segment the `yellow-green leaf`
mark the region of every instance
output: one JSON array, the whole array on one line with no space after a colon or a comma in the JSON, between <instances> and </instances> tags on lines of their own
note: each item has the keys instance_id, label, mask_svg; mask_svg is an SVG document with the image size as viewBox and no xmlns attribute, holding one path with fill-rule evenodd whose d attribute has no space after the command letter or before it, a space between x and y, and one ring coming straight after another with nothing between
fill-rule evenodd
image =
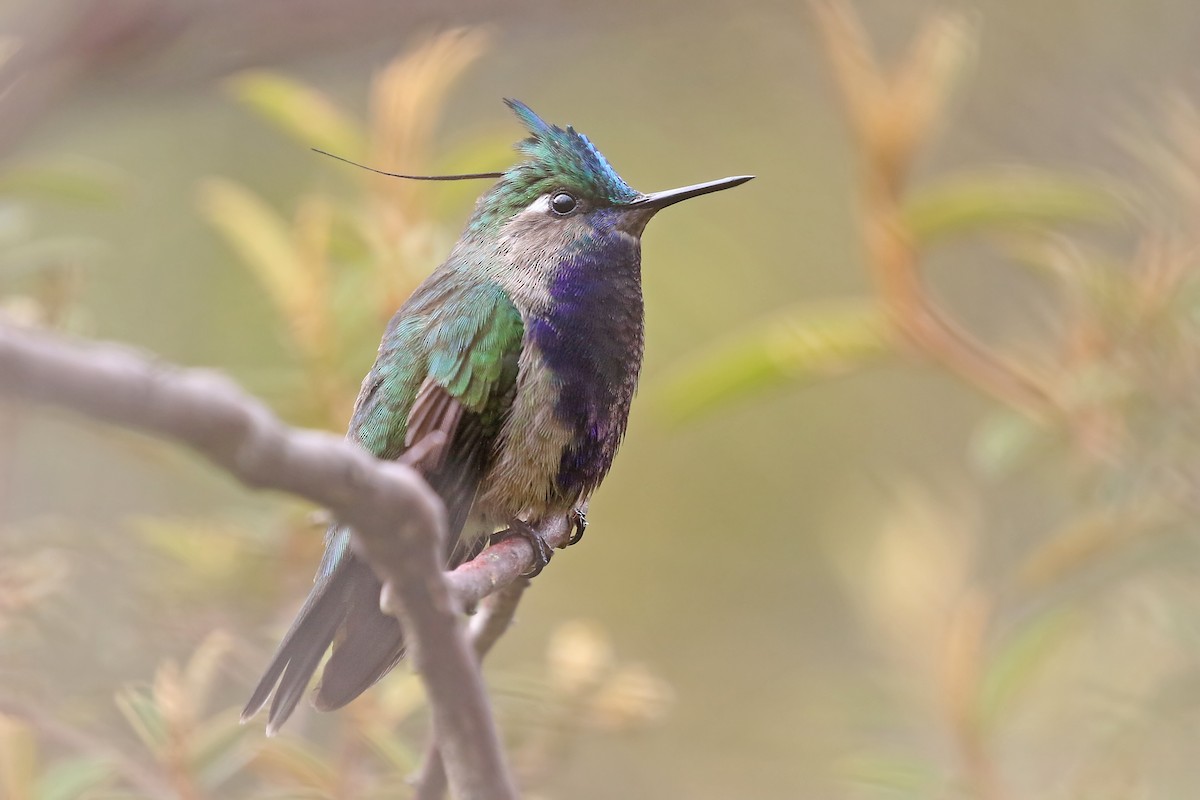
<instances>
[{"instance_id":1,"label":"yellow-green leaf","mask_svg":"<svg viewBox=\"0 0 1200 800\"><path fill-rule=\"evenodd\" d=\"M883 312L873 304L864 302L819 307L805 306L779 313L762 324L698 355L677 369L661 393L659 403L670 417L681 421L771 387L839 375L883 357L891 352L892 348Z\"/></svg>"},{"instance_id":2,"label":"yellow-green leaf","mask_svg":"<svg viewBox=\"0 0 1200 800\"><path fill-rule=\"evenodd\" d=\"M87 266L93 263L107 251L101 240L82 236L57 236L48 238L42 238L2 250L0 261L0 274L10 279L35 275L55 270L61 270L64 265Z\"/></svg>"},{"instance_id":3,"label":"yellow-green leaf","mask_svg":"<svg viewBox=\"0 0 1200 800\"><path fill-rule=\"evenodd\" d=\"M356 160L362 159L366 151L366 138L362 129L339 109L322 93L297 81L272 72L254 70L240 73L227 80L227 86L236 99L306 146L314 147Z\"/></svg>"},{"instance_id":4,"label":"yellow-green leaf","mask_svg":"<svg viewBox=\"0 0 1200 800\"><path fill-rule=\"evenodd\" d=\"M242 568L249 544L245 529L228 521L197 518L177 518L144 516L129 519L128 523L138 536L157 551L177 561L195 579L210 586L225 580ZM179 581L176 574L171 580Z\"/></svg>"},{"instance_id":5,"label":"yellow-green leaf","mask_svg":"<svg viewBox=\"0 0 1200 800\"><path fill-rule=\"evenodd\" d=\"M1113 186L1100 180L1026 168L1007 167L951 176L914 192L904 207L904 220L909 230L919 243L926 245L946 238L994 229L1020 227L1043 227L1075 222L1099 223L1118 221L1124 217L1125 208Z\"/></svg>"},{"instance_id":6,"label":"yellow-green leaf","mask_svg":"<svg viewBox=\"0 0 1200 800\"><path fill-rule=\"evenodd\" d=\"M222 664L234 647L233 637L227 631L216 629L209 633L195 650L185 666L183 673L183 687L188 693L194 706L202 707L208 700Z\"/></svg>"},{"instance_id":7,"label":"yellow-green leaf","mask_svg":"<svg viewBox=\"0 0 1200 800\"><path fill-rule=\"evenodd\" d=\"M419 764L419 756L410 746L391 731L378 726L371 725L363 732L363 736L376 753L394 769L404 774L411 772Z\"/></svg>"},{"instance_id":8,"label":"yellow-green leaf","mask_svg":"<svg viewBox=\"0 0 1200 800\"><path fill-rule=\"evenodd\" d=\"M277 738L272 740L258 751L253 761L256 770L267 775L273 782L280 781L333 793L338 783L336 771L331 764L321 759L317 752L298 740Z\"/></svg>"},{"instance_id":9,"label":"yellow-green leaf","mask_svg":"<svg viewBox=\"0 0 1200 800\"><path fill-rule=\"evenodd\" d=\"M162 714L153 701L144 691L131 687L127 687L116 694L115 701L118 709L146 747L156 755L160 753L166 741L166 724Z\"/></svg>"},{"instance_id":10,"label":"yellow-green leaf","mask_svg":"<svg viewBox=\"0 0 1200 800\"><path fill-rule=\"evenodd\" d=\"M290 227L284 219L255 195L234 182L218 178L205 180L199 191L200 211L222 235L254 273L280 309L288 315L301 304L305 295L304 280L300 256L292 240Z\"/></svg>"},{"instance_id":11,"label":"yellow-green leaf","mask_svg":"<svg viewBox=\"0 0 1200 800\"><path fill-rule=\"evenodd\" d=\"M82 797L91 795L91 791L108 784L114 775L115 771L110 761L101 757L80 757L58 763L46 771L37 782L36 800L78 800Z\"/></svg>"},{"instance_id":12,"label":"yellow-green leaf","mask_svg":"<svg viewBox=\"0 0 1200 800\"><path fill-rule=\"evenodd\" d=\"M945 779L932 764L909 758L883 754L865 753L844 759L838 766L838 771L846 781L864 789L876 790L888 798L927 798L937 796L939 787L944 784Z\"/></svg>"},{"instance_id":13,"label":"yellow-green leaf","mask_svg":"<svg viewBox=\"0 0 1200 800\"><path fill-rule=\"evenodd\" d=\"M254 746L262 741L261 732L239 722L240 712L234 708L203 721L194 729L189 740L189 764L201 785L210 790L219 786L241 770L254 757ZM251 731L255 735L250 739L251 746L247 746L247 735Z\"/></svg>"},{"instance_id":14,"label":"yellow-green leaf","mask_svg":"<svg viewBox=\"0 0 1200 800\"><path fill-rule=\"evenodd\" d=\"M1068 611L1055 611L1035 617L1010 636L1003 647L987 666L981 685L979 701L982 720L989 727L994 726L1001 716L1014 708L1020 696L1042 672L1050 658L1058 651L1075 629L1075 616Z\"/></svg>"},{"instance_id":15,"label":"yellow-green leaf","mask_svg":"<svg viewBox=\"0 0 1200 800\"><path fill-rule=\"evenodd\" d=\"M26 198L89 206L108 206L118 202L128 191L128 181L125 175L113 167L96 162L72 160L52 163L13 165L0 172L0 195L14 195Z\"/></svg>"}]
</instances>

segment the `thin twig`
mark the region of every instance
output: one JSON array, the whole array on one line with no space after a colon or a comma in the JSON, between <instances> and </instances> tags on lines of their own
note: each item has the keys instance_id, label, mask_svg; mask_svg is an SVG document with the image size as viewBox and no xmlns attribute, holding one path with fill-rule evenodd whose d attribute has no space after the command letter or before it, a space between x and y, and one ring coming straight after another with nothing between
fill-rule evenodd
<instances>
[{"instance_id":1,"label":"thin twig","mask_svg":"<svg viewBox=\"0 0 1200 800\"><path fill-rule=\"evenodd\" d=\"M532 546L523 537L511 537L491 546L477 556L446 575L452 593L462 607L469 608L528 573L535 566L537 555ZM536 531L546 544L555 549L566 547L573 530L571 521L564 517L548 519L536 527Z\"/></svg>"},{"instance_id":2,"label":"thin twig","mask_svg":"<svg viewBox=\"0 0 1200 800\"><path fill-rule=\"evenodd\" d=\"M482 661L498 641L509 629L515 616L516 610L529 584L528 579L520 579L486 598L475 615L471 618L468 630L472 645L478 659Z\"/></svg>"},{"instance_id":3,"label":"thin twig","mask_svg":"<svg viewBox=\"0 0 1200 800\"><path fill-rule=\"evenodd\" d=\"M356 445L332 434L288 428L229 379L211 371L181 370L119 346L77 342L0 323L0 396L70 408L88 416L184 444L250 487L287 491L321 504L354 529L354 546L365 555L391 595L401 599L400 613L412 637L415 661L429 692L434 721L441 738L450 784L459 800L515 800L516 790L503 754L477 664L458 623L457 610L516 579L535 557L528 542L510 542L484 552L484 563L455 582L455 599L436 558L445 524L445 509L417 472L403 464L377 460Z\"/></svg>"},{"instance_id":4,"label":"thin twig","mask_svg":"<svg viewBox=\"0 0 1200 800\"><path fill-rule=\"evenodd\" d=\"M1057 405L1047 387L1005 359L947 316L929 294L920 271L920 255L913 237L902 221L901 182L896 176L881 174L893 165L875 161L868 153L864 166L861 215L868 260L876 286L894 329L907 344L986 394L1035 417L1048 418L1054 417Z\"/></svg>"}]
</instances>

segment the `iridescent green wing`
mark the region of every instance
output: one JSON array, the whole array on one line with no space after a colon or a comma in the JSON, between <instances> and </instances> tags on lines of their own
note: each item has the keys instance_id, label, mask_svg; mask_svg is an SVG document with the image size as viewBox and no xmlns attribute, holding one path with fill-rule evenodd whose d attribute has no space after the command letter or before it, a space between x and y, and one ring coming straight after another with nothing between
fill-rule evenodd
<instances>
[{"instance_id":1,"label":"iridescent green wing","mask_svg":"<svg viewBox=\"0 0 1200 800\"><path fill-rule=\"evenodd\" d=\"M395 458L434 433L444 437L444 445L423 457L420 467L448 506L451 540L455 540L467 515L513 397L524 327L519 313L501 288L488 284L457 292L431 292L427 300L407 305L392 323L372 372L365 381L350 431L368 450L383 458Z\"/></svg>"}]
</instances>

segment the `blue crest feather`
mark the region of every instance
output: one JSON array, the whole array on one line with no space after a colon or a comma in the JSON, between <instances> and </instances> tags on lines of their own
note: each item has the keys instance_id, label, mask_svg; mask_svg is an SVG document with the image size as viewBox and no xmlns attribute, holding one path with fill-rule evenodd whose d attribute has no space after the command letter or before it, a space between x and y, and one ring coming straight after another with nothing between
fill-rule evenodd
<instances>
[{"instance_id":1,"label":"blue crest feather","mask_svg":"<svg viewBox=\"0 0 1200 800\"><path fill-rule=\"evenodd\" d=\"M593 189L607 200L615 203L628 202L638 197L638 193L621 178L587 137L577 132L570 125L565 129L546 122L522 102L506 98L505 103L511 108L532 135L517 145L518 149L548 173L563 176Z\"/></svg>"}]
</instances>

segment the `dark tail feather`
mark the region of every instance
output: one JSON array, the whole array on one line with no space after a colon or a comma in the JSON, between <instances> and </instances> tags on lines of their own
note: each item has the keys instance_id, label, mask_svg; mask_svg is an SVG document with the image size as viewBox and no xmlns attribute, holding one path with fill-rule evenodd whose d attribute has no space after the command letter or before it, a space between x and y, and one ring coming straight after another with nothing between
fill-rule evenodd
<instances>
[{"instance_id":1,"label":"dark tail feather","mask_svg":"<svg viewBox=\"0 0 1200 800\"><path fill-rule=\"evenodd\" d=\"M293 712L326 651L333 643L333 652L325 665L313 702L321 712L340 708L356 698L395 666L406 653L400 622L379 610L381 584L368 566L346 550L328 550L319 572L321 576L275 654L242 713L243 723L263 709L274 690L267 726L267 735L274 735ZM468 501L455 504L449 527L452 546L447 563L450 569L475 556L486 544L486 539L469 542L458 541L472 503L474 486L465 484L460 487Z\"/></svg>"},{"instance_id":2,"label":"dark tail feather","mask_svg":"<svg viewBox=\"0 0 1200 800\"><path fill-rule=\"evenodd\" d=\"M346 614L332 654L324 667L314 700L315 707L322 711L329 711L342 707L353 700L391 670L405 656L405 645L401 626L395 618L382 612L379 607L382 586L369 567L352 556L344 565L344 571L350 575L345 604ZM486 537L469 543L461 541L460 536L472 504L468 502L455 504L449 524L451 546L447 565L452 569L479 553L487 543ZM445 480L434 477L433 486L444 496L449 493ZM466 486L464 491L474 491L473 486Z\"/></svg>"},{"instance_id":3,"label":"dark tail feather","mask_svg":"<svg viewBox=\"0 0 1200 800\"><path fill-rule=\"evenodd\" d=\"M354 699L392 669L403 656L405 649L401 627L395 618L385 614L379 608L381 586L367 566L355 563L355 567L365 573L353 582L348 599L349 610L332 654L324 667L313 703L321 712L340 708Z\"/></svg>"},{"instance_id":4,"label":"dark tail feather","mask_svg":"<svg viewBox=\"0 0 1200 800\"><path fill-rule=\"evenodd\" d=\"M267 724L267 735L274 735L292 714L326 651L332 643L335 650L324 667L314 703L319 710L326 711L341 707L355 698L392 668L404 654L403 638L399 622L379 610L381 585L367 566L351 555L315 587L280 645L242 713L243 722L257 714L274 692Z\"/></svg>"},{"instance_id":5,"label":"dark tail feather","mask_svg":"<svg viewBox=\"0 0 1200 800\"><path fill-rule=\"evenodd\" d=\"M346 588L340 571L315 586L280 645L242 712L241 719L244 723L259 712L275 690L267 725L267 735L274 735L293 712L319 662L333 640L347 610L343 601Z\"/></svg>"}]
</instances>

